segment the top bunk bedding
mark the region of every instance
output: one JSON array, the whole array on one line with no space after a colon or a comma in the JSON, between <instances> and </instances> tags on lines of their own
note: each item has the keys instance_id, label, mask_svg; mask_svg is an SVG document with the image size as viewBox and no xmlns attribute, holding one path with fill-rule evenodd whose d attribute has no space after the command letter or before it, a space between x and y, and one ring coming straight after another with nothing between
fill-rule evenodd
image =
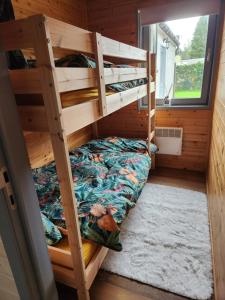
<instances>
[{"instance_id":1,"label":"top bunk bedding","mask_svg":"<svg viewBox=\"0 0 225 300\"><path fill-rule=\"evenodd\" d=\"M74 184L74 191L78 204L78 213L82 238L118 251L122 250L122 246L119 237L120 230L119 226L125 218L128 212L135 204L148 177L148 173L151 165L151 160L148 154L146 142L142 140L136 140L113 137L99 140L94 140L79 148L74 149L70 153L70 159L72 171L72 176ZM58 181L54 161L50 164L33 170L33 176L39 200L40 207L47 240L49 245L53 245L62 239L62 234L57 227L65 229L65 220L61 201ZM156 145L151 145L152 153L157 150Z\"/></svg>"}]
</instances>

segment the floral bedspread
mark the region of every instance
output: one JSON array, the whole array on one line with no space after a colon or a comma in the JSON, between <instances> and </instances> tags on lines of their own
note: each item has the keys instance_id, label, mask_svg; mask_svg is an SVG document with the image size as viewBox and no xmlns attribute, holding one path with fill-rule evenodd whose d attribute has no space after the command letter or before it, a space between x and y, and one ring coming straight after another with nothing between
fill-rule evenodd
<instances>
[{"instance_id":1,"label":"floral bedspread","mask_svg":"<svg viewBox=\"0 0 225 300\"><path fill-rule=\"evenodd\" d=\"M146 142L142 140L134 140L114 137L98 140L94 140L79 148L77 148L70 152L70 158L75 195L78 202L78 209L81 234L84 239L92 240L97 243L118 251L122 250L122 246L119 239L120 230L119 226L125 218L130 208L134 207L137 200L147 179L151 161L147 151ZM56 226L65 227L65 220L62 207L59 186L56 173L55 162L32 171L41 209L43 222L48 243L53 244L57 242L61 239L61 235ZM156 146L152 144L152 150L157 151Z\"/></svg>"}]
</instances>

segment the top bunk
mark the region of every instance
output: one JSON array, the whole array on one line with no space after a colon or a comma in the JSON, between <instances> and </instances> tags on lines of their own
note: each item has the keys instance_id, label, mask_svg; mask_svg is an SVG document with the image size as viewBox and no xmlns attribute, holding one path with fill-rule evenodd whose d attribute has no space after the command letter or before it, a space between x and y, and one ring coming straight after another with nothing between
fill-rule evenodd
<instances>
[{"instance_id":1,"label":"top bunk","mask_svg":"<svg viewBox=\"0 0 225 300\"><path fill-rule=\"evenodd\" d=\"M1 51L9 51L20 49L27 52L35 61L35 67L22 69L10 70L10 76L22 120L23 129L29 131L49 131L49 123L46 116L48 109L52 111L50 106L52 101L58 102L60 106L60 116L55 116L62 118L63 126L66 136L129 104L154 92L154 84L151 80L150 68L151 56L146 50L141 49L107 38L95 32L91 32L42 15L36 15L27 18L0 24ZM55 60L69 54L84 53L94 58L96 63L95 68L75 67L56 67ZM118 92L106 90L106 86L122 82L144 80L143 84ZM112 63L112 67L104 67L104 57L118 60L122 59L132 64L132 66L122 65L118 67Z\"/></svg>"}]
</instances>

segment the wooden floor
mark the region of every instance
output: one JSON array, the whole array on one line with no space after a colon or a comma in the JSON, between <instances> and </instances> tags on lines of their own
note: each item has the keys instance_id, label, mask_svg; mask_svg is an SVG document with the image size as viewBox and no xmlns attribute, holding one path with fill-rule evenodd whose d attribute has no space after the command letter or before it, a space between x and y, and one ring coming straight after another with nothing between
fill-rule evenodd
<instances>
[{"instance_id":1,"label":"wooden floor","mask_svg":"<svg viewBox=\"0 0 225 300\"><path fill-rule=\"evenodd\" d=\"M166 185L190 189L195 191L206 192L206 183L205 174L198 172L183 170L179 170L167 168L157 168L154 170L150 170L149 182L153 183Z\"/></svg>"},{"instance_id":2,"label":"wooden floor","mask_svg":"<svg viewBox=\"0 0 225 300\"><path fill-rule=\"evenodd\" d=\"M100 271L90 291L91 300L183 300L188 299L147 285L141 284L123 277L116 275L114 275L104 271ZM149 182L191 189L197 191L205 192L205 177L202 173L180 170L162 168L158 168L150 172ZM58 285L59 296L60 300L77 300L75 290L69 288L61 285Z\"/></svg>"}]
</instances>

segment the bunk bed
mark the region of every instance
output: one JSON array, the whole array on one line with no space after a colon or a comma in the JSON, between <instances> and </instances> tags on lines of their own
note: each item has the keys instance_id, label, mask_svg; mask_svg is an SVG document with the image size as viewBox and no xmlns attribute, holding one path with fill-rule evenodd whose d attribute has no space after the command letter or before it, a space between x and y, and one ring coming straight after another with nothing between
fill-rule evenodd
<instances>
[{"instance_id":1,"label":"bunk bed","mask_svg":"<svg viewBox=\"0 0 225 300\"><path fill-rule=\"evenodd\" d=\"M98 120L133 102L146 96L148 100L148 129L146 134L149 154L154 166L154 156L151 152L151 142L154 142L155 98L154 84L155 78L155 55L143 50L105 37L98 33L94 33L42 15L37 15L23 19L0 24L1 51L9 51L19 49L32 49L36 62L36 68L11 70L10 75L15 95L41 95L41 101L37 104L36 97L31 96L25 106L19 103L18 107L24 131L48 132L50 133L65 218L67 239L55 246L49 246L48 249L56 280L68 285L77 289L79 300L85 300L89 299L88 291L107 253L108 249L86 241L82 242L80 231L77 206L74 192L70 160L67 142L68 135L81 129L88 125L93 124L96 132ZM84 53L95 57L96 63L96 68L72 68L55 66L55 58L60 56L62 52L68 54L75 53ZM106 85L133 80L137 80L146 78L146 83L120 92L106 93ZM103 56L129 61L136 64L146 65L142 67L136 67L104 68ZM97 86L97 91L92 92Z\"/></svg>"}]
</instances>

